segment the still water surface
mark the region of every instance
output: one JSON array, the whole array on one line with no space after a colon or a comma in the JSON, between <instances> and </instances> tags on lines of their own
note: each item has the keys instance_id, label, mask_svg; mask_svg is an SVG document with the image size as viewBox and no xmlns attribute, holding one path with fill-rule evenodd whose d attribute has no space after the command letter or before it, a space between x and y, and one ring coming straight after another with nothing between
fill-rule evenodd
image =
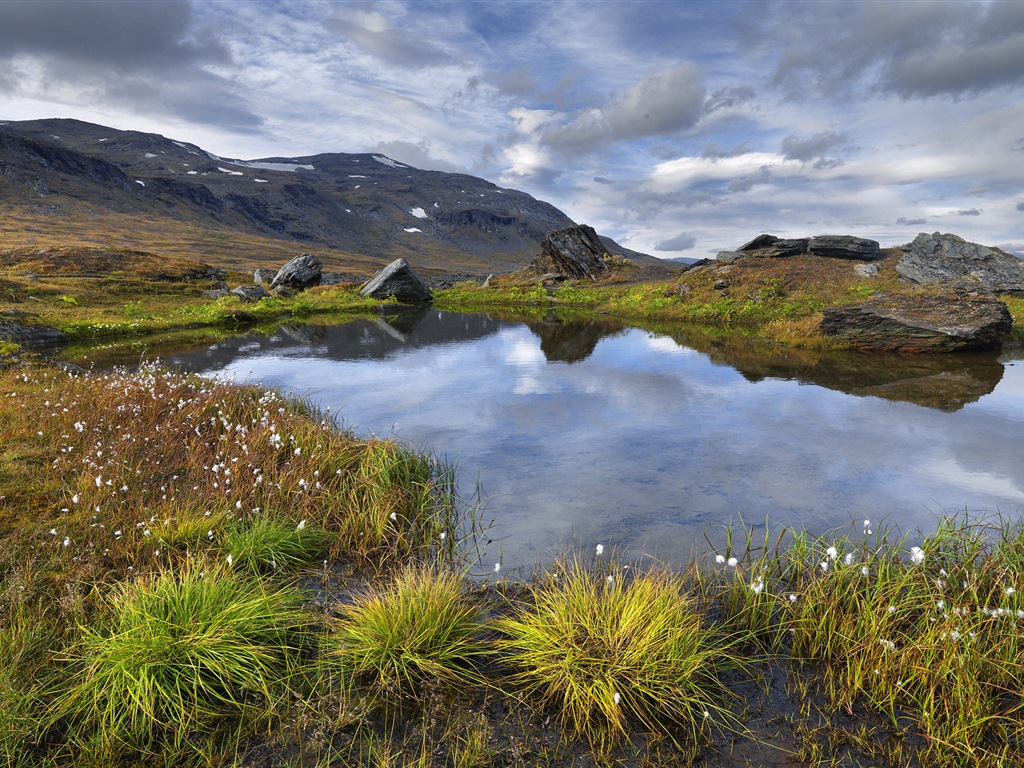
<instances>
[{"instance_id":1,"label":"still water surface","mask_svg":"<svg viewBox=\"0 0 1024 768\"><path fill-rule=\"evenodd\" d=\"M279 388L308 397L357 433L393 436L417 448L433 450L457 465L464 495L471 496L479 482L492 538L480 568L501 561L505 570L543 565L572 546L591 552L598 542L630 559L646 556L677 563L708 546L704 533L719 541L722 527L738 520L804 527L818 532L871 519L909 529L933 530L937 516L970 510L1018 517L1024 510L1024 361L990 355L927 359L757 349L735 338L718 339L675 333L672 337L602 321L506 321L483 315L447 314L432 309L327 327L283 326L272 335L241 336L167 361L191 370Z\"/></svg>"}]
</instances>

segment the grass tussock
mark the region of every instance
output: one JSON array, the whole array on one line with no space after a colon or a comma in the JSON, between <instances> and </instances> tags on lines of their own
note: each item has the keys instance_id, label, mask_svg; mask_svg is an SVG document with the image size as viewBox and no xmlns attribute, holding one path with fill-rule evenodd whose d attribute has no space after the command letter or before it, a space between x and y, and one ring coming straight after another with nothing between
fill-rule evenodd
<instances>
[{"instance_id":1,"label":"grass tussock","mask_svg":"<svg viewBox=\"0 0 1024 768\"><path fill-rule=\"evenodd\" d=\"M722 673L743 664L719 633L707 626L691 601L684 596L682 580L660 570L631 575L625 568L593 569L572 558L534 586L524 606L496 624L503 637L497 644L512 671L511 682L560 717L573 737L582 737L602 752L628 733L635 722L648 731L686 734L689 742L698 742L712 721L729 715L723 703L729 696L722 682Z\"/></svg>"},{"instance_id":2,"label":"grass tussock","mask_svg":"<svg viewBox=\"0 0 1024 768\"><path fill-rule=\"evenodd\" d=\"M124 583L103 596L103 612L63 660L69 675L52 702L53 720L67 722L72 751L123 759L133 754L180 753L227 718L248 714L266 718L295 685L301 655L310 643L313 616L302 610L299 593L239 576L226 567L199 562L177 570L166 570L145 579Z\"/></svg>"},{"instance_id":3,"label":"grass tussock","mask_svg":"<svg viewBox=\"0 0 1024 768\"><path fill-rule=\"evenodd\" d=\"M335 659L344 673L362 680L378 700L409 701L419 697L429 686L462 687L482 680L473 665L485 652L480 636L482 629L479 607L468 598L466 582L456 573L414 565L402 570L384 584L371 587L357 596L341 617L333 623L326 643L330 657Z\"/></svg>"}]
</instances>

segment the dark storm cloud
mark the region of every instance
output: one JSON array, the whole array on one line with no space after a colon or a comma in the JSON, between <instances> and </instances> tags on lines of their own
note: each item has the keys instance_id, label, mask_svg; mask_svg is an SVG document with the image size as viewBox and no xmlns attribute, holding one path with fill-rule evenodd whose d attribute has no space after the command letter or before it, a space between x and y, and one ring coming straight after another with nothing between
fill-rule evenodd
<instances>
[{"instance_id":1,"label":"dark storm cloud","mask_svg":"<svg viewBox=\"0 0 1024 768\"><path fill-rule=\"evenodd\" d=\"M1016 210L1024 212L1024 201L1023 201L1016 203Z\"/></svg>"},{"instance_id":2,"label":"dark storm cloud","mask_svg":"<svg viewBox=\"0 0 1024 768\"><path fill-rule=\"evenodd\" d=\"M970 209L961 210L957 211L957 215L962 216L980 216L982 212L978 208L974 208Z\"/></svg>"},{"instance_id":3,"label":"dark storm cloud","mask_svg":"<svg viewBox=\"0 0 1024 768\"><path fill-rule=\"evenodd\" d=\"M909 219L905 217L900 217L894 222L898 225L909 226L916 226L923 225L927 223L927 218L919 218Z\"/></svg>"},{"instance_id":4,"label":"dark storm cloud","mask_svg":"<svg viewBox=\"0 0 1024 768\"><path fill-rule=\"evenodd\" d=\"M692 249L696 244L696 237L688 233L684 232L675 237L658 243L653 248L658 251L679 251Z\"/></svg>"},{"instance_id":5,"label":"dark storm cloud","mask_svg":"<svg viewBox=\"0 0 1024 768\"><path fill-rule=\"evenodd\" d=\"M252 130L262 122L236 93L229 82L204 68L205 64L230 65L230 54L209 30L194 30L191 0L165 0L161 2L126 2L115 0L34 0L30 2L5 0L0 6L0 66L16 71L27 59L38 69L39 77L6 77L0 83L6 92L38 99L76 99L93 107L113 106L128 107L136 114L170 115L201 123L218 125L237 130Z\"/></svg>"},{"instance_id":6,"label":"dark storm cloud","mask_svg":"<svg viewBox=\"0 0 1024 768\"><path fill-rule=\"evenodd\" d=\"M941 95L960 96L1024 84L1024 3L1014 0L987 2L932 0L905 2L898 0L845 0L815 5L815 13L807 13L807 3L789 1L752 6L752 17L743 20L740 27L748 42L768 48L779 47L776 80L797 90L809 87L821 94L843 94L863 85L873 90L909 98Z\"/></svg>"},{"instance_id":7,"label":"dark storm cloud","mask_svg":"<svg viewBox=\"0 0 1024 768\"><path fill-rule=\"evenodd\" d=\"M66 66L75 63L108 67L121 72L136 70L178 70L191 64L228 61L228 52L214 38L187 39L192 15L191 0L165 0L161 2L126 2L114 0L6 0L0 3L0 49L5 57L21 54L51 57Z\"/></svg>"}]
</instances>

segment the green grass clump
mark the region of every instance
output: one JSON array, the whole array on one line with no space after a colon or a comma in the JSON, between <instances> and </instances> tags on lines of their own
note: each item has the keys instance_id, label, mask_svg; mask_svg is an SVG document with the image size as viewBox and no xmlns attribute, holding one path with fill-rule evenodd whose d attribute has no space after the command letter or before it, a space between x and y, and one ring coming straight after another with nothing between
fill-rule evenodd
<instances>
[{"instance_id":1,"label":"green grass clump","mask_svg":"<svg viewBox=\"0 0 1024 768\"><path fill-rule=\"evenodd\" d=\"M497 644L514 672L509 679L529 696L556 711L573 737L585 737L596 749L605 749L627 734L631 719L652 732L686 733L692 743L697 741L714 716L728 715L721 702L727 694L719 673L738 664L728 644L707 627L682 592L682 580L660 570L636 574L615 567L607 573L595 573L578 560L571 560L537 585L526 605L496 624L505 637Z\"/></svg>"},{"instance_id":2,"label":"green grass clump","mask_svg":"<svg viewBox=\"0 0 1024 768\"><path fill-rule=\"evenodd\" d=\"M276 589L226 569L198 561L178 571L167 570L148 578L122 584L106 596L104 615L84 630L79 646L66 656L68 679L53 703L53 719L68 723L70 745L92 755L157 754L187 750L188 743L212 733L221 723L247 714L265 718L294 683L297 666L311 635L311 618L301 610L297 592Z\"/></svg>"},{"instance_id":3,"label":"green grass clump","mask_svg":"<svg viewBox=\"0 0 1024 768\"><path fill-rule=\"evenodd\" d=\"M479 608L468 599L465 582L459 575L419 566L408 566L383 585L371 587L357 598L342 617L336 621L327 640L328 653L338 661L345 672L358 678L378 697L408 701L420 695L431 685L455 686L479 680L472 663L484 654L484 647L479 637L481 626Z\"/></svg>"},{"instance_id":4,"label":"green grass clump","mask_svg":"<svg viewBox=\"0 0 1024 768\"><path fill-rule=\"evenodd\" d=\"M326 552L331 537L327 532L307 525L304 519L296 524L272 516L262 515L253 515L227 528L225 547L235 567L247 568L255 573L268 573L283 569L290 570L320 557Z\"/></svg>"}]
</instances>

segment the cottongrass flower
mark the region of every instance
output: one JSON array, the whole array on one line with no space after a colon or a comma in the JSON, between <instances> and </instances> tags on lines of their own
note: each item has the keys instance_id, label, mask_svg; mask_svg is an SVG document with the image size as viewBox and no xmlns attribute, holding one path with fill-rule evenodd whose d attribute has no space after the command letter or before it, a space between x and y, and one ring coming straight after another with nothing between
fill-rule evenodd
<instances>
[{"instance_id":1,"label":"cottongrass flower","mask_svg":"<svg viewBox=\"0 0 1024 768\"><path fill-rule=\"evenodd\" d=\"M602 544L597 544L595 549L596 555L596 556L600 556L603 554L604 548Z\"/></svg>"},{"instance_id":2,"label":"cottongrass flower","mask_svg":"<svg viewBox=\"0 0 1024 768\"><path fill-rule=\"evenodd\" d=\"M726 557L725 559L724 555L718 554L715 558L715 562L718 564L724 564L726 561Z\"/></svg>"},{"instance_id":3,"label":"cottongrass flower","mask_svg":"<svg viewBox=\"0 0 1024 768\"><path fill-rule=\"evenodd\" d=\"M838 556L838 549L834 546L829 546L826 550L826 554L829 560L835 560Z\"/></svg>"},{"instance_id":4,"label":"cottongrass flower","mask_svg":"<svg viewBox=\"0 0 1024 768\"><path fill-rule=\"evenodd\" d=\"M727 566L735 568L738 564L738 560L734 557L730 557L727 562Z\"/></svg>"},{"instance_id":5,"label":"cottongrass flower","mask_svg":"<svg viewBox=\"0 0 1024 768\"><path fill-rule=\"evenodd\" d=\"M750 584L750 590L756 594L761 594L765 588L764 582L761 576L758 576L756 580Z\"/></svg>"},{"instance_id":6,"label":"cottongrass flower","mask_svg":"<svg viewBox=\"0 0 1024 768\"><path fill-rule=\"evenodd\" d=\"M910 559L913 564L919 564L923 563L925 558L925 554L922 548L917 546L915 546L910 549Z\"/></svg>"}]
</instances>

